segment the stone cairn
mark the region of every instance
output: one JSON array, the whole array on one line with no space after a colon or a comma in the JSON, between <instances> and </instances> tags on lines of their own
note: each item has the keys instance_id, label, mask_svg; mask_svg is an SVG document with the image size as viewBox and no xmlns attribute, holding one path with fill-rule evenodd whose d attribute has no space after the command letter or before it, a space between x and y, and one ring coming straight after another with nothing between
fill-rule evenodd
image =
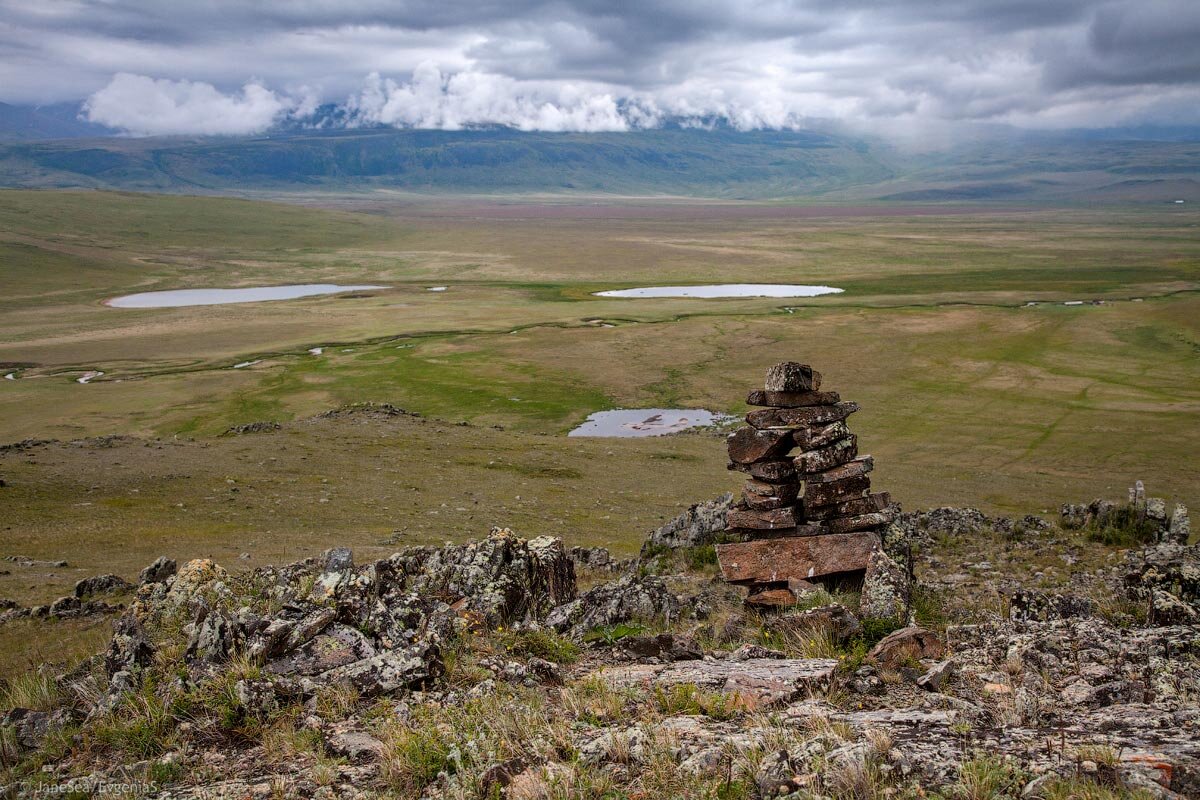
<instances>
[{"instance_id":1,"label":"stone cairn","mask_svg":"<svg viewBox=\"0 0 1200 800\"><path fill-rule=\"evenodd\" d=\"M727 531L745 540L716 547L721 570L726 581L748 586L747 604L758 606L789 606L819 583L832 587L861 582L872 553L881 547L880 531L892 521L896 510L886 492L871 494L870 477L874 459L869 455L859 455L857 437L847 428L846 419L860 408L855 402L843 402L836 392L820 391L821 375L807 365L787 361L768 368L764 389L750 392L747 404L760 407L746 415L747 424L728 438L729 469L749 474L741 499L728 513Z\"/></svg>"}]
</instances>

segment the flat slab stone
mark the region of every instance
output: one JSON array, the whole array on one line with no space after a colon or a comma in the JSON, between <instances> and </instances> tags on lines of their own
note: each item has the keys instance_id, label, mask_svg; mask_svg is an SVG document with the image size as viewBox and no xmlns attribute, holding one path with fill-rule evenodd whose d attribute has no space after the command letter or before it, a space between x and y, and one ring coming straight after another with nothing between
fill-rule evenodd
<instances>
[{"instance_id":1,"label":"flat slab stone","mask_svg":"<svg viewBox=\"0 0 1200 800\"><path fill-rule=\"evenodd\" d=\"M817 509L806 509L806 517L815 520L822 520L876 513L887 509L890 504L890 494L886 492L880 492L861 498Z\"/></svg>"},{"instance_id":2,"label":"flat slab stone","mask_svg":"<svg viewBox=\"0 0 1200 800\"><path fill-rule=\"evenodd\" d=\"M730 510L727 515L727 525L729 529L770 530L795 528L798 524L795 507L780 507L775 509L765 510L759 510L735 508Z\"/></svg>"},{"instance_id":3,"label":"flat slab stone","mask_svg":"<svg viewBox=\"0 0 1200 800\"><path fill-rule=\"evenodd\" d=\"M791 483L796 481L796 475L795 468L791 460L780 460L776 461L766 461L749 464L741 464L730 461L727 469L743 472L760 481L772 483Z\"/></svg>"},{"instance_id":4,"label":"flat slab stone","mask_svg":"<svg viewBox=\"0 0 1200 800\"><path fill-rule=\"evenodd\" d=\"M777 408L790 408L814 406L833 405L840 402L840 396L837 392L821 391L810 391L792 392L755 390L749 393L747 400L747 405Z\"/></svg>"},{"instance_id":5,"label":"flat slab stone","mask_svg":"<svg viewBox=\"0 0 1200 800\"><path fill-rule=\"evenodd\" d=\"M794 457L793 462L798 473L824 473L846 464L856 458L858 454L857 445L857 436L853 433L848 436L831 444L821 448L800 453Z\"/></svg>"},{"instance_id":6,"label":"flat slab stone","mask_svg":"<svg viewBox=\"0 0 1200 800\"><path fill-rule=\"evenodd\" d=\"M859 410L859 405L851 400L828 405L804 406L789 408L765 408L749 412L746 417L747 423L758 429L783 428L802 428L824 426L840 421Z\"/></svg>"},{"instance_id":7,"label":"flat slab stone","mask_svg":"<svg viewBox=\"0 0 1200 800\"><path fill-rule=\"evenodd\" d=\"M805 510L831 505L844 503L865 497L871 488L869 475L863 474L827 483L822 483L809 480L805 481L803 497L803 502Z\"/></svg>"},{"instance_id":8,"label":"flat slab stone","mask_svg":"<svg viewBox=\"0 0 1200 800\"><path fill-rule=\"evenodd\" d=\"M728 437L727 443L730 462L748 464L772 459L779 460L793 447L792 433L786 430L759 430L749 426L740 428Z\"/></svg>"},{"instance_id":9,"label":"flat slab stone","mask_svg":"<svg viewBox=\"0 0 1200 800\"><path fill-rule=\"evenodd\" d=\"M665 688L690 683L700 689L735 694L739 702L750 708L762 708L791 702L802 696L827 688L839 662L832 659L791 659L754 658L743 661L722 660L679 662L671 664L634 665L614 667L596 672L591 676L618 686L653 686Z\"/></svg>"},{"instance_id":10,"label":"flat slab stone","mask_svg":"<svg viewBox=\"0 0 1200 800\"><path fill-rule=\"evenodd\" d=\"M770 582L785 581L791 578L808 579L836 573L865 570L871 551L879 546L878 536L872 532L853 533L781 538L717 545L716 549L722 575L730 583Z\"/></svg>"},{"instance_id":11,"label":"flat slab stone","mask_svg":"<svg viewBox=\"0 0 1200 800\"><path fill-rule=\"evenodd\" d=\"M873 456L867 454L855 458L847 462L813 474L805 475L803 480L807 483L833 483L865 475L873 470L874 464Z\"/></svg>"}]
</instances>

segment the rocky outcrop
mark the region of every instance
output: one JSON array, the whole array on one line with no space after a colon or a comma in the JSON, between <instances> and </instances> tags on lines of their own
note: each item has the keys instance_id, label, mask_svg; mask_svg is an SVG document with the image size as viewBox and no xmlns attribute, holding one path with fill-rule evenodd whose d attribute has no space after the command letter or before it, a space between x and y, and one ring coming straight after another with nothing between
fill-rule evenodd
<instances>
[{"instance_id":1,"label":"rocky outcrop","mask_svg":"<svg viewBox=\"0 0 1200 800\"><path fill-rule=\"evenodd\" d=\"M561 633L577 638L595 629L629 621L660 621L668 623L681 617L682 603L658 577L629 574L616 581L595 587L571 602L556 608L546 617L546 624Z\"/></svg>"},{"instance_id":2,"label":"rocky outcrop","mask_svg":"<svg viewBox=\"0 0 1200 800\"><path fill-rule=\"evenodd\" d=\"M731 493L727 493L712 500L691 506L684 513L652 532L643 544L641 554L645 556L658 550L694 547L713 543L727 528L727 515L733 504L734 497Z\"/></svg>"},{"instance_id":3,"label":"rocky outcrop","mask_svg":"<svg viewBox=\"0 0 1200 800\"><path fill-rule=\"evenodd\" d=\"M557 538L522 539L508 530L494 529L488 538L460 545L410 548L384 560L358 566L347 548L333 548L318 558L278 568L265 567L235 578L209 559L189 561L176 574L143 583L128 613L120 620L105 659L113 693L128 689L152 662L157 647L146 630L162 628L166 620L186 619L184 661L190 674L200 679L239 657L262 666L263 680L240 688L257 703L271 705L273 697L309 696L324 686L344 684L365 697L427 688L443 675L440 645L462 630L537 623L555 607L576 598L574 565ZM170 570L157 562L151 578Z\"/></svg>"},{"instance_id":4,"label":"rocky outcrop","mask_svg":"<svg viewBox=\"0 0 1200 800\"><path fill-rule=\"evenodd\" d=\"M177 573L176 561L165 556L160 556L151 564L141 570L138 577L139 585L151 583L161 583Z\"/></svg>"}]
</instances>

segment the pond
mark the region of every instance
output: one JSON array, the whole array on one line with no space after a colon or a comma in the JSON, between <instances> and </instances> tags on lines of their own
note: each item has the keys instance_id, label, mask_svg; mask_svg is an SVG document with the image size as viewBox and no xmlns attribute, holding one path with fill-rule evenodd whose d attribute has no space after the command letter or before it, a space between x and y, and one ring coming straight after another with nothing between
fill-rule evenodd
<instances>
[{"instance_id":1,"label":"pond","mask_svg":"<svg viewBox=\"0 0 1200 800\"><path fill-rule=\"evenodd\" d=\"M292 299L351 291L358 291L390 288L385 286L368 285L303 284L229 289L190 289L147 292L117 297L106 301L107 305L119 308L165 308L230 304Z\"/></svg>"},{"instance_id":2,"label":"pond","mask_svg":"<svg viewBox=\"0 0 1200 800\"><path fill-rule=\"evenodd\" d=\"M816 285L770 284L717 284L713 285L644 287L596 292L595 296L629 298L694 298L781 297L813 297L821 295L841 293L843 289L833 287Z\"/></svg>"},{"instance_id":3,"label":"pond","mask_svg":"<svg viewBox=\"0 0 1200 800\"><path fill-rule=\"evenodd\" d=\"M597 412L589 415L586 421L567 435L573 437L641 437L665 435L691 428L709 426L725 421L728 417L701 409L623 409Z\"/></svg>"}]
</instances>

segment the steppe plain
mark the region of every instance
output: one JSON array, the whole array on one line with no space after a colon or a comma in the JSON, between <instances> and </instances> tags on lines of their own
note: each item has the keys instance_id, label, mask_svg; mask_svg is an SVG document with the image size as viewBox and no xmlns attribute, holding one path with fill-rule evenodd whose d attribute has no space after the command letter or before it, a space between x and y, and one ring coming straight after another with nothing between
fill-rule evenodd
<instances>
[{"instance_id":1,"label":"steppe plain","mask_svg":"<svg viewBox=\"0 0 1200 800\"><path fill-rule=\"evenodd\" d=\"M907 508L970 504L987 512L1055 514L1059 503L1120 496L1138 478L1156 494L1200 506L1200 215L1192 207L1160 204L1107 208L888 204L825 206L635 198L444 198L392 193L251 200L103 192L3 191L0 199L0 373L0 443L56 439L0 452L0 554L69 562L65 569L0 564L0 597L42 603L68 592L78 578L107 571L131 576L161 553L182 559L210 555L227 564L281 563L347 544L363 559L404 545L479 537L493 524L631 554L650 529L689 505L738 485L725 468L721 431L697 431L654 439L569 439L565 434L592 412L608 408L675 407L744 413L744 393L774 361L801 359L825 373L827 385L864 407L854 420L862 448L877 458L877 483ZM137 291L293 283L382 284L389 289L270 303L162 309L111 309L104 300ZM714 282L823 284L846 289L842 294L803 299L611 299L592 296L605 289ZM318 418L329 409L360 403L390 404L418 416L362 411ZM225 436L230 427L276 421L280 430Z\"/></svg>"}]
</instances>

